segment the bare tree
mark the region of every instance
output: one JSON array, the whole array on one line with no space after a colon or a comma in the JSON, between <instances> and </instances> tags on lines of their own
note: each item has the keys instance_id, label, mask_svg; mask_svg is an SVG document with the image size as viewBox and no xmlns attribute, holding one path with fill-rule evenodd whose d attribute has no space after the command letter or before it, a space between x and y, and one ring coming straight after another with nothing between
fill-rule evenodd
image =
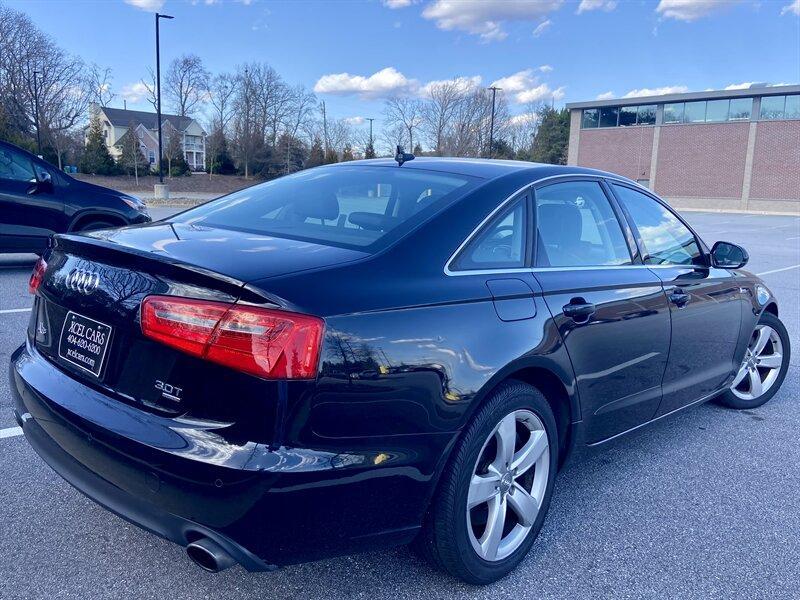
<instances>
[{"instance_id":1,"label":"bare tree","mask_svg":"<svg viewBox=\"0 0 800 600\"><path fill-rule=\"evenodd\" d=\"M422 128L428 137L430 143L436 154L441 156L444 150L444 142L448 129L452 126L452 122L458 108L468 91L463 83L456 81L444 81L430 84L427 91L427 97L422 109Z\"/></svg>"},{"instance_id":2,"label":"bare tree","mask_svg":"<svg viewBox=\"0 0 800 600\"><path fill-rule=\"evenodd\" d=\"M385 120L390 128L398 124L402 125L407 134L408 144L408 151L412 151L414 144L414 133L420 126L422 122L422 111L423 105L420 99L404 97L394 97L387 100L385 105L384 114Z\"/></svg>"},{"instance_id":3,"label":"bare tree","mask_svg":"<svg viewBox=\"0 0 800 600\"><path fill-rule=\"evenodd\" d=\"M218 128L224 131L227 127L233 114L234 103L236 91L237 80L235 76L227 73L223 73L214 77L211 83L208 96L209 102L213 108L213 112L212 123L214 128Z\"/></svg>"},{"instance_id":4,"label":"bare tree","mask_svg":"<svg viewBox=\"0 0 800 600\"><path fill-rule=\"evenodd\" d=\"M88 68L87 81L88 85L87 89L89 96L91 102L105 108L117 95L112 92L111 83L113 79L112 73L110 67L102 68L94 63Z\"/></svg>"},{"instance_id":5,"label":"bare tree","mask_svg":"<svg viewBox=\"0 0 800 600\"><path fill-rule=\"evenodd\" d=\"M167 99L180 116L189 116L194 113L196 107L207 98L210 77L209 73L204 67L200 58L192 53L175 59L170 64L166 74L164 91Z\"/></svg>"},{"instance_id":6,"label":"bare tree","mask_svg":"<svg viewBox=\"0 0 800 600\"><path fill-rule=\"evenodd\" d=\"M41 138L48 140L56 151L60 168L62 160L62 151L67 132L76 126L85 116L90 99L84 65L80 58L70 55L57 46L51 38L40 31L26 14L0 6L0 100L4 113L10 115L14 129L23 135L31 135L38 130Z\"/></svg>"},{"instance_id":7,"label":"bare tree","mask_svg":"<svg viewBox=\"0 0 800 600\"><path fill-rule=\"evenodd\" d=\"M146 101L153 106L153 110L158 110L158 93L156 77L155 73L152 69L148 67L148 79L141 79L140 82L146 89Z\"/></svg>"}]
</instances>

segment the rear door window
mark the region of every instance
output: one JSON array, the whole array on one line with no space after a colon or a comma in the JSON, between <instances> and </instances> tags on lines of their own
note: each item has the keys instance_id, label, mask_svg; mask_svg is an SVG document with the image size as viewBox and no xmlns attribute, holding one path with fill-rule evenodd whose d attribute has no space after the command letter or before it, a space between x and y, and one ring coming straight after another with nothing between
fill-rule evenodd
<instances>
[{"instance_id":1,"label":"rear door window","mask_svg":"<svg viewBox=\"0 0 800 600\"><path fill-rule=\"evenodd\" d=\"M467 176L398 167L337 166L304 171L245 189L183 213L173 218L177 222L225 228L368 250L384 247L474 188L479 180Z\"/></svg>"},{"instance_id":2,"label":"rear door window","mask_svg":"<svg viewBox=\"0 0 800 600\"><path fill-rule=\"evenodd\" d=\"M537 230L536 265L540 267L569 267L631 265L631 256L620 224L600 184L595 181L571 181L551 185L535 190Z\"/></svg>"}]
</instances>

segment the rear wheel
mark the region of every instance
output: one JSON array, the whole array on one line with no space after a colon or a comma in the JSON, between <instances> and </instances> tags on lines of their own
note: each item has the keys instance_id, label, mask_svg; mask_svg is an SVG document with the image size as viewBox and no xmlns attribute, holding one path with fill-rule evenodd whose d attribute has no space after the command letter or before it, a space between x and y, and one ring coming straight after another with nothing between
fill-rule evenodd
<instances>
[{"instance_id":1,"label":"rear wheel","mask_svg":"<svg viewBox=\"0 0 800 600\"><path fill-rule=\"evenodd\" d=\"M445 471L418 544L426 557L437 567L471 584L488 584L506 575L522 561L539 532L549 505L558 459L558 435L554 416L543 394L532 386L519 382L509 382L502 385L479 411L463 434Z\"/></svg>"},{"instance_id":2,"label":"rear wheel","mask_svg":"<svg viewBox=\"0 0 800 600\"><path fill-rule=\"evenodd\" d=\"M719 401L724 405L732 408L741 409L755 408L764 404L773 397L780 387L788 370L790 355L790 342L787 330L779 318L770 313L764 313L760 318L751 338L741 365L729 389L720 396Z\"/></svg>"}]
</instances>

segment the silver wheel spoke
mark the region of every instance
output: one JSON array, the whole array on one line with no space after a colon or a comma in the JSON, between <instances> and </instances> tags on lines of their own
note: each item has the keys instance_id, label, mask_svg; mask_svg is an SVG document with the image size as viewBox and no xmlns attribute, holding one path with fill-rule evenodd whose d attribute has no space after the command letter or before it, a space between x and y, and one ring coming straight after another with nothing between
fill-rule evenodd
<instances>
[{"instance_id":1,"label":"silver wheel spoke","mask_svg":"<svg viewBox=\"0 0 800 600\"><path fill-rule=\"evenodd\" d=\"M548 448L547 434L543 431L533 431L527 443L515 454L511 463L511 469L516 471L516 476L522 475L533 466Z\"/></svg>"},{"instance_id":2,"label":"silver wheel spoke","mask_svg":"<svg viewBox=\"0 0 800 600\"><path fill-rule=\"evenodd\" d=\"M782 355L777 353L765 356L760 356L758 364L759 366L772 369L776 368L780 368L782 365Z\"/></svg>"},{"instance_id":3,"label":"silver wheel spoke","mask_svg":"<svg viewBox=\"0 0 800 600\"><path fill-rule=\"evenodd\" d=\"M760 375L756 369L749 370L750 393L754 399L758 397L762 394L762 383Z\"/></svg>"},{"instance_id":4,"label":"silver wheel spoke","mask_svg":"<svg viewBox=\"0 0 800 600\"><path fill-rule=\"evenodd\" d=\"M507 503L505 499L498 496L489 504L489 510L485 532L481 538L480 543L483 555L486 560L495 560L502 537L506 514Z\"/></svg>"},{"instance_id":5,"label":"silver wheel spoke","mask_svg":"<svg viewBox=\"0 0 800 600\"><path fill-rule=\"evenodd\" d=\"M497 454L494 466L501 470L505 469L511 463L513 459L516 440L516 419L513 413L503 418L499 425L496 433L497 441Z\"/></svg>"},{"instance_id":6,"label":"silver wheel spoke","mask_svg":"<svg viewBox=\"0 0 800 600\"><path fill-rule=\"evenodd\" d=\"M500 478L499 474L490 468L490 473L485 475L473 475L468 492L468 508L470 509L488 501L499 493L498 489Z\"/></svg>"},{"instance_id":7,"label":"silver wheel spoke","mask_svg":"<svg viewBox=\"0 0 800 600\"><path fill-rule=\"evenodd\" d=\"M537 517L539 509L539 502L520 485L515 483L512 493L507 496L508 501L511 508L517 515L521 524L526 527L532 526Z\"/></svg>"},{"instance_id":8,"label":"silver wheel spoke","mask_svg":"<svg viewBox=\"0 0 800 600\"><path fill-rule=\"evenodd\" d=\"M772 328L764 327L763 326L756 329L756 338L755 343L752 350L752 353L757 356L763 351L770 337L771 329Z\"/></svg>"},{"instance_id":9,"label":"silver wheel spoke","mask_svg":"<svg viewBox=\"0 0 800 600\"><path fill-rule=\"evenodd\" d=\"M745 362L740 368L738 372L731 385L731 387L737 387L744 379L748 373L747 363Z\"/></svg>"}]
</instances>

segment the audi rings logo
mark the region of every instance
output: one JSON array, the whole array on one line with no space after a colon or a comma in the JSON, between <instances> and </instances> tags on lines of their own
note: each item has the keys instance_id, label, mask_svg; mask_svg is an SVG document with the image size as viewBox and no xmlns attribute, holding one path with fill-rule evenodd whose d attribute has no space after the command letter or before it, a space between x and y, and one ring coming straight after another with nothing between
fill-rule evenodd
<instances>
[{"instance_id":1,"label":"audi rings logo","mask_svg":"<svg viewBox=\"0 0 800 600\"><path fill-rule=\"evenodd\" d=\"M100 281L99 274L79 269L73 269L68 275L66 279L66 287L71 290L87 295L92 293L99 285Z\"/></svg>"}]
</instances>

